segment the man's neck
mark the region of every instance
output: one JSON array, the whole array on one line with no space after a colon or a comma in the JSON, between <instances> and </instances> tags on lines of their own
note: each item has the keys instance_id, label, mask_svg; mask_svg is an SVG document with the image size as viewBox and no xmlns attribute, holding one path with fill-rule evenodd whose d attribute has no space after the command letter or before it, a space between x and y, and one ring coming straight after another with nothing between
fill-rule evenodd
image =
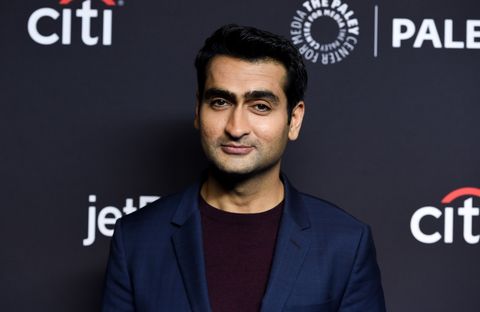
<instances>
[{"instance_id":1,"label":"man's neck","mask_svg":"<svg viewBox=\"0 0 480 312\"><path fill-rule=\"evenodd\" d=\"M211 171L209 173L207 179L201 187L201 195L208 204L214 207L224 211L236 213L258 213L266 211L278 205L284 199L284 188L279 173L279 168L273 168L276 170L269 170L244 179L229 179L229 177L224 175L220 177Z\"/></svg>"}]
</instances>

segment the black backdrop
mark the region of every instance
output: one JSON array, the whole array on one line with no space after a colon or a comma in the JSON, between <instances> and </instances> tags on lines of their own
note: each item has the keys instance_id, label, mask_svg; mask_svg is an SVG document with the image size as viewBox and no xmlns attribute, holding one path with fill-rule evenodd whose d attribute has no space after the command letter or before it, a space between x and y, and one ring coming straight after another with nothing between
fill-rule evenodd
<instances>
[{"instance_id":1,"label":"black backdrop","mask_svg":"<svg viewBox=\"0 0 480 312\"><path fill-rule=\"evenodd\" d=\"M311 14L301 1L115 1L76 1L61 4L53 0L0 2L0 177L2 208L0 223L0 311L98 311L113 218L152 199L178 190L195 179L205 165L192 122L195 86L193 59L204 38L220 25L232 22L263 28L290 38L297 10ZM479 311L478 291L480 287L479 244L474 241L480 233L480 219L474 206L469 218L457 214L469 197L478 206L479 193L471 189L448 205L440 202L447 193L466 187L478 187L480 183L479 113L478 86L480 79L480 5L474 0L383 1L323 1L342 15L342 3L348 20L357 19L359 31L357 42L341 62L326 65L306 61L310 77L306 116L300 140L289 145L283 168L297 188L334 202L371 225L374 233L389 311ZM322 16L311 24L312 37L323 43L335 40L341 29L329 16ZM440 216L426 215L420 222L420 231L428 236L438 231L442 239L429 245L411 231L410 225L413 214L430 205ZM444 243L446 206L453 207L453 242ZM80 9L89 4L99 15L84 21L84 41L82 37L82 19L75 15L94 12ZM94 212L95 240L88 238L89 212ZM39 36L58 35L58 41L48 45L37 43ZM111 25L111 44L102 43ZM62 36L62 23L67 24L71 13L71 33L66 25ZM89 38L98 37L98 44L88 46ZM103 16L112 13L112 24ZM394 47L394 40L400 41L400 47ZM471 234L473 243L464 239ZM31 16L39 17L37 24Z\"/></svg>"}]
</instances>

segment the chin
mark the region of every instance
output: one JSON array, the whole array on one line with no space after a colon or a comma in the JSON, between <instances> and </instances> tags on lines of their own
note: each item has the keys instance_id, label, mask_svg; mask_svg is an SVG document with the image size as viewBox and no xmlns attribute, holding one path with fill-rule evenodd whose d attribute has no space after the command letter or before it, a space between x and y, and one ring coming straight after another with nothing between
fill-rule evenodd
<instances>
[{"instance_id":1,"label":"chin","mask_svg":"<svg viewBox=\"0 0 480 312\"><path fill-rule=\"evenodd\" d=\"M227 175L251 175L251 174L256 171L249 168L241 168L231 167L219 166L215 166L217 171Z\"/></svg>"},{"instance_id":2,"label":"chin","mask_svg":"<svg viewBox=\"0 0 480 312\"><path fill-rule=\"evenodd\" d=\"M265 166L254 167L250 166L229 166L223 163L221 164L216 163L212 163L211 167L212 167L214 173L220 177L233 179L234 180L242 180L247 179L266 172L273 169L275 166L275 164L272 164Z\"/></svg>"}]
</instances>

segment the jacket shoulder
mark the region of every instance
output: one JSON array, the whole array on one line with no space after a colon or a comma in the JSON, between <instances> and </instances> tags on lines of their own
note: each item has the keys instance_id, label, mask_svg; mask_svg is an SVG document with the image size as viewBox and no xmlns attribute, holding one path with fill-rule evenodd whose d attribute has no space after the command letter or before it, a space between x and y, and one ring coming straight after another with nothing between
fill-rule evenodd
<instances>
[{"instance_id":1,"label":"jacket shoulder","mask_svg":"<svg viewBox=\"0 0 480 312\"><path fill-rule=\"evenodd\" d=\"M134 212L128 215L123 216L119 221L122 223L122 227L125 232L129 232L131 231L139 233L150 230L166 229L171 222L173 216L182 198L182 193L175 193L177 194L168 195L157 200Z\"/></svg>"},{"instance_id":2,"label":"jacket shoulder","mask_svg":"<svg viewBox=\"0 0 480 312\"><path fill-rule=\"evenodd\" d=\"M301 197L305 207L306 207L312 223L321 223L330 225L350 227L359 229L363 229L369 226L355 217L343 209L332 203L309 194L299 193L300 197Z\"/></svg>"}]
</instances>

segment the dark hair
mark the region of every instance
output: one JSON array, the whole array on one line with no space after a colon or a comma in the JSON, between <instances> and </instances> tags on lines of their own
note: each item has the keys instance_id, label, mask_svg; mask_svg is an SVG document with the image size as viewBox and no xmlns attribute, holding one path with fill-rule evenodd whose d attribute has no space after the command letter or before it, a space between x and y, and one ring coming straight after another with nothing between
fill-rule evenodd
<instances>
[{"instance_id":1,"label":"dark hair","mask_svg":"<svg viewBox=\"0 0 480 312\"><path fill-rule=\"evenodd\" d=\"M303 100L308 78L304 63L300 54L290 41L278 35L252 27L241 26L233 24L228 24L215 31L210 37L206 39L204 45L199 51L195 60L195 65L197 72L198 96L202 98L204 91L206 76L206 72L210 61L217 55L223 55L235 57L243 60L252 61L264 60L272 59L284 65L287 73L287 77L284 89L287 98L289 115L294 107L299 101Z\"/></svg>"}]
</instances>

